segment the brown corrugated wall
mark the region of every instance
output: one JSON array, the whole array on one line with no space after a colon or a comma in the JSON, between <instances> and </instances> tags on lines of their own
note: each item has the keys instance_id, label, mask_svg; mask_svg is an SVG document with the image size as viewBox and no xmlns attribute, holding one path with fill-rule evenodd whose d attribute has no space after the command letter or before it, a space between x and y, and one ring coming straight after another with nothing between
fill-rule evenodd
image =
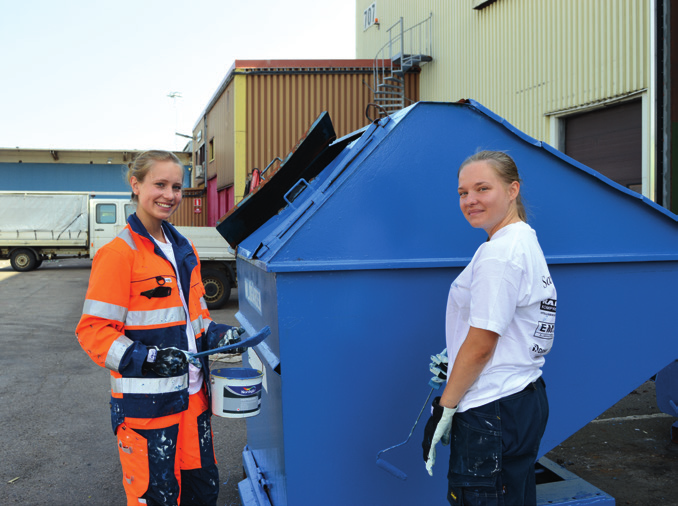
<instances>
[{"instance_id":1,"label":"brown corrugated wall","mask_svg":"<svg viewBox=\"0 0 678 506\"><path fill-rule=\"evenodd\" d=\"M207 226L206 191L202 188L184 188L182 201L177 209L170 219L169 222L176 226ZM195 213L194 200L196 198L202 199L202 207L199 213Z\"/></svg>"},{"instance_id":2,"label":"brown corrugated wall","mask_svg":"<svg viewBox=\"0 0 678 506\"><path fill-rule=\"evenodd\" d=\"M204 185L211 177L219 190L234 184L234 195L236 204L243 197L247 175L255 168L262 170L277 157L284 159L304 135L317 117L325 110L330 114L338 138L359 129L368 123L365 113L368 104L373 101L372 60L361 60L353 65L344 63L350 60L329 61L295 60L251 61L237 60L206 109L203 116L194 129L194 136L201 130L202 136L193 149L198 150L203 143L206 147L205 176ZM207 224L208 195L205 194L201 216L193 214L193 206L183 203L173 219L178 225ZM419 100L419 74L411 73L406 76L406 106ZM215 153L214 161L209 159L209 141L214 141ZM371 108L369 117L378 118L378 110Z\"/></svg>"},{"instance_id":3,"label":"brown corrugated wall","mask_svg":"<svg viewBox=\"0 0 678 506\"><path fill-rule=\"evenodd\" d=\"M324 111L328 111L338 138L367 125L368 121L365 115L366 106L374 100L371 90L364 82L372 86L372 73L363 69L278 69L268 71L260 69L247 74L247 169L250 173L254 167L262 170L276 157L283 159L289 153L319 115ZM406 93L410 103L417 101L419 97L418 75L413 73L406 76ZM373 109L369 112L372 118L377 117L377 111Z\"/></svg>"}]
</instances>

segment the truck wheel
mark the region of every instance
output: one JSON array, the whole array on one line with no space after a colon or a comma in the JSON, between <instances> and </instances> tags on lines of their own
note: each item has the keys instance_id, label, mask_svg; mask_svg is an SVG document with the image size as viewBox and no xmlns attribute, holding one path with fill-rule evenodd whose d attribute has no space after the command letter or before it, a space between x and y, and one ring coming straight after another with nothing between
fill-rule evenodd
<instances>
[{"instance_id":1,"label":"truck wheel","mask_svg":"<svg viewBox=\"0 0 678 506\"><path fill-rule=\"evenodd\" d=\"M229 300L231 289L231 284L226 274L219 270L206 268L202 270L202 280L206 293L204 297L207 305L208 309L217 309L223 306Z\"/></svg>"},{"instance_id":2,"label":"truck wheel","mask_svg":"<svg viewBox=\"0 0 678 506\"><path fill-rule=\"evenodd\" d=\"M12 252L10 258L10 264L15 271L23 272L32 270L37 268L38 264L36 256L30 249L17 249Z\"/></svg>"}]
</instances>

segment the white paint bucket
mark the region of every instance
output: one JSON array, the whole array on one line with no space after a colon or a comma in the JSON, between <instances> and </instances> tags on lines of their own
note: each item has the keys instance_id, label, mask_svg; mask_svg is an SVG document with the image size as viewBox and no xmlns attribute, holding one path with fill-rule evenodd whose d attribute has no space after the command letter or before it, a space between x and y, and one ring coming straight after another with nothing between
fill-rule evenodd
<instances>
[{"instance_id":1,"label":"white paint bucket","mask_svg":"<svg viewBox=\"0 0 678 506\"><path fill-rule=\"evenodd\" d=\"M258 414L260 410L263 373L257 369L247 368L224 368L211 371L212 395L212 411L214 415L227 418L241 418L254 416Z\"/></svg>"}]
</instances>

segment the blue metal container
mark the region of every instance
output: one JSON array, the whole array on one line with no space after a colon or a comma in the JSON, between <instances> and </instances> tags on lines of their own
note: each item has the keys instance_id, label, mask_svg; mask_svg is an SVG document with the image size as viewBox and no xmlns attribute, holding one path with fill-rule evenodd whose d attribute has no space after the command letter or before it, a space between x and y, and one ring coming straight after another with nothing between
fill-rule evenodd
<instances>
[{"instance_id":1,"label":"blue metal container","mask_svg":"<svg viewBox=\"0 0 678 506\"><path fill-rule=\"evenodd\" d=\"M655 382L657 403L658 407L665 413L678 418L678 360L674 361L657 373ZM678 421L675 421L671 427L671 439L673 443L678 443Z\"/></svg>"},{"instance_id":2,"label":"blue metal container","mask_svg":"<svg viewBox=\"0 0 678 506\"><path fill-rule=\"evenodd\" d=\"M546 453L638 386L678 356L674 300L669 288L678 284L678 224L674 214L524 134L474 101L463 103L418 103L329 146L342 146L331 155L316 154L324 160L312 177L286 189L285 208L266 216L258 228L244 231L238 240L239 320L251 333L269 324L273 334L247 355L250 367L264 371L261 412L247 421L248 445L243 456L249 478L240 484L244 504L284 506L325 505L404 505L445 504L447 449L441 449L432 479L425 471L420 443L424 424L420 423L409 443L387 453L389 461L409 476L402 482L375 465L376 453L405 439L427 395L430 355L443 349L445 309L449 286L487 236L469 226L458 208L456 169L468 155L480 149L507 150L520 169L531 226L536 230L557 287L559 303L554 346L543 369L552 411L540 454ZM599 495L596 504L611 504L609 496ZM219 227L224 236L229 224L228 216Z\"/></svg>"}]
</instances>

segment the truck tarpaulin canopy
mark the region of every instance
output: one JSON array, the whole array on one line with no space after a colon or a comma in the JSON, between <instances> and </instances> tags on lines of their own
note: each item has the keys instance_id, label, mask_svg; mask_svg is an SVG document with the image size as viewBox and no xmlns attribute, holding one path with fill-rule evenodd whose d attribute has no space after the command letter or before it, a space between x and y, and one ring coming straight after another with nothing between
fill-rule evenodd
<instances>
[{"instance_id":1,"label":"truck tarpaulin canopy","mask_svg":"<svg viewBox=\"0 0 678 506\"><path fill-rule=\"evenodd\" d=\"M52 194L38 195L34 194L6 194L0 201L0 222L2 226L0 237L7 239L15 239L23 237L53 239L58 240L87 239L88 219L87 213L88 201L88 195L58 194Z\"/></svg>"}]
</instances>

